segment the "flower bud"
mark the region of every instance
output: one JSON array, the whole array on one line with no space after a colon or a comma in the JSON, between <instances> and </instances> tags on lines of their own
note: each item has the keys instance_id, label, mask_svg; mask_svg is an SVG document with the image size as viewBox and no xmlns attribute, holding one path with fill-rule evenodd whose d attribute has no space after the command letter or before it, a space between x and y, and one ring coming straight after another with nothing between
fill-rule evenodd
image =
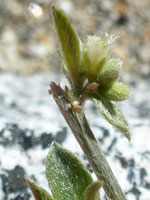
<instances>
[{"instance_id":1,"label":"flower bud","mask_svg":"<svg viewBox=\"0 0 150 200\"><path fill-rule=\"evenodd\" d=\"M106 98L113 101L122 101L128 99L130 95L130 92L127 86L124 84L120 82L117 82L113 84L108 90L104 89L103 92L101 89L101 91Z\"/></svg>"},{"instance_id":2,"label":"flower bud","mask_svg":"<svg viewBox=\"0 0 150 200\"><path fill-rule=\"evenodd\" d=\"M83 45L84 49L84 62L89 82L93 82L97 80L98 76L104 67L110 59L111 52L113 42L114 42L117 37L118 36L112 35L108 35L107 32L102 40L100 37L94 36L88 36L87 41L87 43Z\"/></svg>"},{"instance_id":3,"label":"flower bud","mask_svg":"<svg viewBox=\"0 0 150 200\"><path fill-rule=\"evenodd\" d=\"M99 85L109 85L118 80L120 76L120 73L122 65L122 61L121 61L118 59L110 59L105 65L102 70L98 77L98 81Z\"/></svg>"}]
</instances>

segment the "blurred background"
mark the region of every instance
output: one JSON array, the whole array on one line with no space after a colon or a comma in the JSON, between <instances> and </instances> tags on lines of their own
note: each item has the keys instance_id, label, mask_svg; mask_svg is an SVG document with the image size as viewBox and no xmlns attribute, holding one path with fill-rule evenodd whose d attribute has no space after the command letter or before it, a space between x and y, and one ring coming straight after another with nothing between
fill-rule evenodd
<instances>
[{"instance_id":1,"label":"blurred background","mask_svg":"<svg viewBox=\"0 0 150 200\"><path fill-rule=\"evenodd\" d=\"M117 177L123 177L119 181L129 200L149 200L150 181L150 147L149 143L150 139L150 13L150 0L71 0L57 0L53 1L47 0L0 0L0 199L5 200L25 200L32 199L31 195L24 181L24 174L32 177L44 186L48 188L45 176L45 159L49 149L49 145L54 139L67 148L71 150L79 156L93 175L92 171L87 161L59 112L52 98L48 94L49 83L53 80L59 82L64 81L60 65L60 59L57 50L57 45L56 36L49 12L50 8L50 3L54 3L66 12L82 41L86 41L88 35L92 35L103 36L105 32L119 35L119 39L115 43L113 50L114 57L119 58L124 62L123 66L121 79L131 88L131 98L124 103L119 104L127 118L131 127L132 139L130 145L119 132L115 130L109 125L105 121L95 110L92 105L87 106L87 113L92 127L101 146Z\"/></svg>"},{"instance_id":2,"label":"blurred background","mask_svg":"<svg viewBox=\"0 0 150 200\"><path fill-rule=\"evenodd\" d=\"M147 78L149 74L150 57L148 52L150 48L150 17L149 13L150 5L150 0L144 0L143 1L135 0L131 1L127 0L82 0L78 1L72 0L55 0L56 4L66 12L71 20L82 41L86 41L87 35L102 35L106 32L110 34L118 34L120 37L116 43L114 50L114 55L121 58L124 62L124 72L128 71L128 76L132 77L136 75L142 78ZM0 70L3 71L13 72L29 74L39 71L49 72L58 70L60 72L58 57L56 53L56 39L49 13L50 1L44 0L37 0L33 1L29 0L0 0L0 53Z\"/></svg>"}]
</instances>

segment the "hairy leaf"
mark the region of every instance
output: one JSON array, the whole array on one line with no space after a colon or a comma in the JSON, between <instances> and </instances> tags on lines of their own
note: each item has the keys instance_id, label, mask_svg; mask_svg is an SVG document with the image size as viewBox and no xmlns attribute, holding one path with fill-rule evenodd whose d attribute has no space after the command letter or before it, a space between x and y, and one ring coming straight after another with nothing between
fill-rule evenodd
<instances>
[{"instance_id":1,"label":"hairy leaf","mask_svg":"<svg viewBox=\"0 0 150 200\"><path fill-rule=\"evenodd\" d=\"M84 194L83 194L88 185L92 183L93 181L90 175L87 170L83 165L78 159L77 157L67 150L63 148L58 144L54 142L51 147L51 149L48 155L46 163L46 173L49 185L50 188L55 199L60 200L85 200L84 198Z\"/></svg>"},{"instance_id":2,"label":"hairy leaf","mask_svg":"<svg viewBox=\"0 0 150 200\"><path fill-rule=\"evenodd\" d=\"M61 56L65 63L69 72L71 81L72 81L74 87L77 89L81 88L81 86L83 79L82 75L80 71L81 61L81 48L80 41L71 24L69 20L63 11L59 9L54 6L51 7L52 13L52 14L56 30L58 36L58 40L60 49L60 52Z\"/></svg>"}]
</instances>

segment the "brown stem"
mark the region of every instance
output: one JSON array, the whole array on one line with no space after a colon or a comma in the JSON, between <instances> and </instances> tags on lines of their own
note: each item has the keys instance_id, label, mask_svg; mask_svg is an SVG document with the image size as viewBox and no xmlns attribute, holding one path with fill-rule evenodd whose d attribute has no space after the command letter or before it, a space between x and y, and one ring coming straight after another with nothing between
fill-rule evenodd
<instances>
[{"instance_id":1,"label":"brown stem","mask_svg":"<svg viewBox=\"0 0 150 200\"><path fill-rule=\"evenodd\" d=\"M104 186L103 187L108 197L112 200L127 200L119 185L119 184L112 171L101 149L100 148L92 131L85 116L83 111L75 110L72 109L72 105L64 91L63 91L59 85L56 85L53 81L50 86L51 86L51 90L48 92L52 93L53 97L61 112L69 126L77 140L86 156L94 171L96 175L99 180L104 182Z\"/></svg>"}]
</instances>

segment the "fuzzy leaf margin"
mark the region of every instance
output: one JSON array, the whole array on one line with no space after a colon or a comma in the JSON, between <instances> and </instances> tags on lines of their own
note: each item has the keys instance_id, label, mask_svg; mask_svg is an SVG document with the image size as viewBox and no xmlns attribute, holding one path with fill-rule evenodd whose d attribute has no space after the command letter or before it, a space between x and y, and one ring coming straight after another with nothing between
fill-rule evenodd
<instances>
[{"instance_id":1,"label":"fuzzy leaf margin","mask_svg":"<svg viewBox=\"0 0 150 200\"><path fill-rule=\"evenodd\" d=\"M105 98L101 98L101 100L93 99L93 101L99 111L105 118L108 122L118 129L119 129L122 134L130 141L131 135L130 137L130 132L128 123L123 114L115 103L111 101L106 100Z\"/></svg>"},{"instance_id":2,"label":"fuzzy leaf margin","mask_svg":"<svg viewBox=\"0 0 150 200\"><path fill-rule=\"evenodd\" d=\"M80 41L77 35L68 18L64 12L60 9L56 8L53 4L51 7L51 12L55 26L56 32L57 32L59 48L60 48L60 53L65 65L68 70L70 78L71 82L72 80L72 85L75 89L80 90L84 78L83 77L80 66L81 64L81 46Z\"/></svg>"}]
</instances>

